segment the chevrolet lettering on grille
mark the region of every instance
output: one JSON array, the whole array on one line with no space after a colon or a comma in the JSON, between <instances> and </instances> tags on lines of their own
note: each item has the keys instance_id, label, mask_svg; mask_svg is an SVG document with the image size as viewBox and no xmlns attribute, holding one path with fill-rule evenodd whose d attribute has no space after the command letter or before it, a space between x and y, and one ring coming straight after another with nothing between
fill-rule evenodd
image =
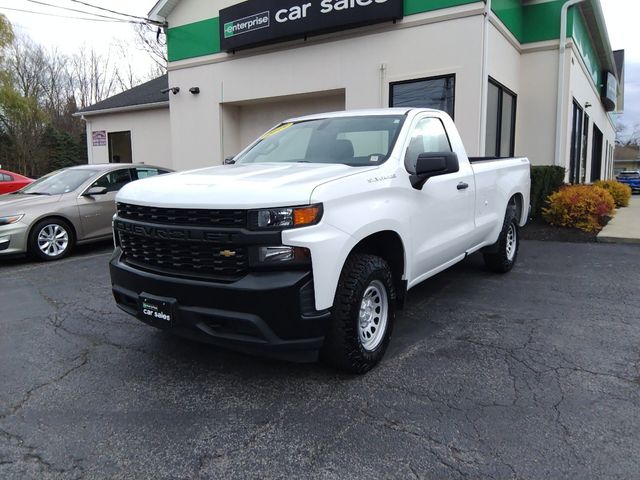
<instances>
[{"instance_id":1,"label":"chevrolet lettering on grille","mask_svg":"<svg viewBox=\"0 0 640 480\"><path fill-rule=\"evenodd\" d=\"M231 235L223 233L212 232L196 229L165 227L160 227L151 225L137 224L115 220L114 225L115 229L119 231L146 238L166 240L175 240L201 242L231 243L232 239Z\"/></svg>"}]
</instances>

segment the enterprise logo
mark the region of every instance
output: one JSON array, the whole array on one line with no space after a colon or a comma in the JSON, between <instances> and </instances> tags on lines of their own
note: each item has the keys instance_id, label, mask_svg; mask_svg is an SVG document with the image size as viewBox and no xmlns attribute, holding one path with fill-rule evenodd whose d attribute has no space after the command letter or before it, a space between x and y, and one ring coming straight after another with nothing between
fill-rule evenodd
<instances>
[{"instance_id":1,"label":"enterprise logo","mask_svg":"<svg viewBox=\"0 0 640 480\"><path fill-rule=\"evenodd\" d=\"M229 38L264 28L268 28L270 25L270 14L269 10L264 12L260 13L229 22L224 24L224 37Z\"/></svg>"}]
</instances>

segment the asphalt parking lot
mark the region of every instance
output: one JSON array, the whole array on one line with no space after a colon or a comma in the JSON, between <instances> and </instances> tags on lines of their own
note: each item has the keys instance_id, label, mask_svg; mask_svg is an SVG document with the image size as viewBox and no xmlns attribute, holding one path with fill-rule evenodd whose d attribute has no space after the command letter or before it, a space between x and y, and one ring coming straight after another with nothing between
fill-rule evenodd
<instances>
[{"instance_id":1,"label":"asphalt parking lot","mask_svg":"<svg viewBox=\"0 0 640 480\"><path fill-rule=\"evenodd\" d=\"M120 312L111 299L107 268L108 246L96 252L88 249L60 263L43 265L22 260L0 261L0 479L88 478L155 479L240 478L542 478L619 479L639 478L640 455L640 247L542 242L523 242L519 264L511 274L497 277L483 270L481 258L473 257L411 291L406 309L399 317L390 351L382 365L364 377L345 376L313 364L301 365L245 356L175 338L146 326Z\"/></svg>"}]
</instances>

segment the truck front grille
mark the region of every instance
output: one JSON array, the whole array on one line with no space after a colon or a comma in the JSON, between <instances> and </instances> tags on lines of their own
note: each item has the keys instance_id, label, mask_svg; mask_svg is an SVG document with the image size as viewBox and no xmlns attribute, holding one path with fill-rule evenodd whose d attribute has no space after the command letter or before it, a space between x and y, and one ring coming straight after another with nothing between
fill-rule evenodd
<instances>
[{"instance_id":1,"label":"truck front grille","mask_svg":"<svg viewBox=\"0 0 640 480\"><path fill-rule=\"evenodd\" d=\"M192 242L150 238L119 231L118 237L123 254L123 260L132 266L144 269L172 275L220 279L229 281L240 277L247 273L249 266L247 247L231 247L227 245L219 245L207 242Z\"/></svg>"},{"instance_id":2,"label":"truck front grille","mask_svg":"<svg viewBox=\"0 0 640 480\"><path fill-rule=\"evenodd\" d=\"M246 228L247 224L247 210L197 209L188 209L162 208L142 206L123 203L117 203L118 216L123 219L127 219L141 222L166 225L179 226L217 227L226 228Z\"/></svg>"}]
</instances>

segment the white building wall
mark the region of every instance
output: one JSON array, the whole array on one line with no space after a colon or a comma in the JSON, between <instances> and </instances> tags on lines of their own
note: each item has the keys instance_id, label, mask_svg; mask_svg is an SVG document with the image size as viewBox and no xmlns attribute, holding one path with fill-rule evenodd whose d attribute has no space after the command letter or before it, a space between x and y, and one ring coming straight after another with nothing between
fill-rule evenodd
<instances>
[{"instance_id":1,"label":"white building wall","mask_svg":"<svg viewBox=\"0 0 640 480\"><path fill-rule=\"evenodd\" d=\"M520 89L518 97L518 118L516 136L516 154L526 155L533 165L553 165L555 154L558 60L558 48L551 50L523 53L521 58Z\"/></svg>"},{"instance_id":2,"label":"white building wall","mask_svg":"<svg viewBox=\"0 0 640 480\"><path fill-rule=\"evenodd\" d=\"M173 156L180 168L192 168L220 163L229 150L221 145L220 134L229 131L228 116L220 124L222 104L272 99L276 97L345 90L345 108L352 109L388 106L389 82L451 74L456 74L455 120L470 154L479 155L480 97L482 42L446 41L441 39L482 38L482 15L383 31L362 36L332 40L315 39L299 46L287 46L257 54L241 53L231 59L227 58L189 67L183 63L169 73L169 86L180 86L181 93L171 97L171 125ZM201 88L201 95L190 95L187 90L195 85Z\"/></svg>"},{"instance_id":3,"label":"white building wall","mask_svg":"<svg viewBox=\"0 0 640 480\"><path fill-rule=\"evenodd\" d=\"M133 163L142 163L170 168L174 168L171 159L171 137L170 116L168 107L159 109L102 114L85 116L88 142L88 155L90 164L109 163L109 146L92 146L92 131L116 132L131 131L132 155Z\"/></svg>"}]
</instances>

